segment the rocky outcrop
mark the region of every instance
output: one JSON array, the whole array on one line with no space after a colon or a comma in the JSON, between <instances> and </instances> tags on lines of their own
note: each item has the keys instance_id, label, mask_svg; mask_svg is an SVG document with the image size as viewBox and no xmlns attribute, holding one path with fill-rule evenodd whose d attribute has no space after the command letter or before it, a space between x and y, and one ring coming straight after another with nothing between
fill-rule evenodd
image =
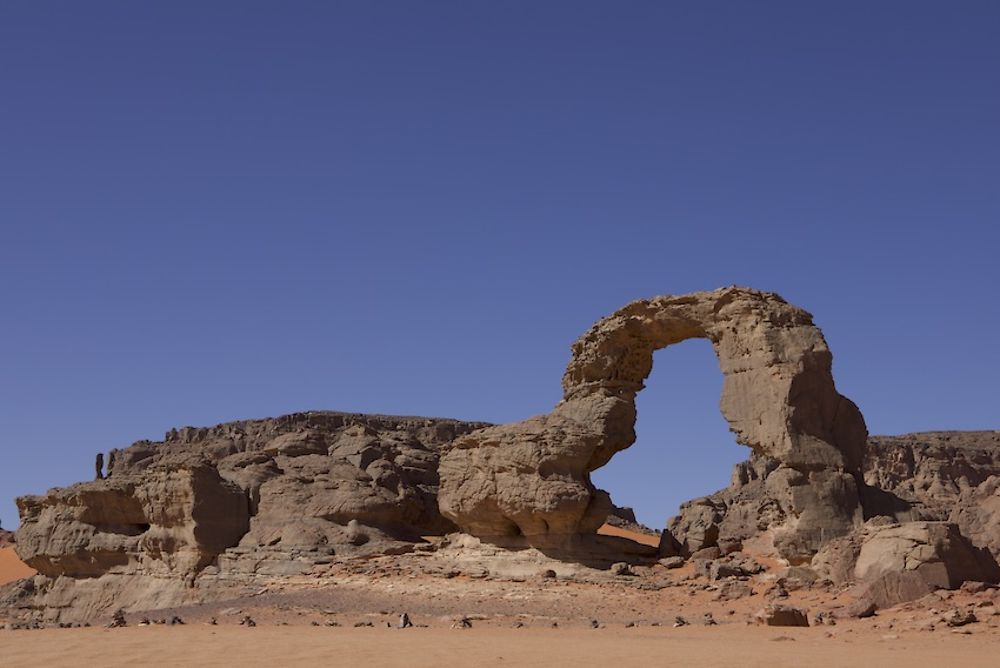
<instances>
[{"instance_id":1,"label":"rocky outcrop","mask_svg":"<svg viewBox=\"0 0 1000 668\"><path fill-rule=\"evenodd\" d=\"M949 431L916 433L897 436L875 436L870 438L863 459L863 476L868 487L862 495L867 516L889 515L901 520L947 520L963 495L968 496L991 476L1000 476L1000 431Z\"/></svg>"},{"instance_id":2,"label":"rocky outcrop","mask_svg":"<svg viewBox=\"0 0 1000 668\"><path fill-rule=\"evenodd\" d=\"M987 479L976 487L964 489L954 504L948 517L949 521L957 525L963 534L977 546L988 550L1000 561L1000 476L994 476Z\"/></svg>"},{"instance_id":3,"label":"rocky outcrop","mask_svg":"<svg viewBox=\"0 0 1000 668\"><path fill-rule=\"evenodd\" d=\"M863 608L881 609L921 597L937 589L955 589L966 581L996 582L1000 577L1000 567L988 551L975 547L952 523L920 521L897 523L888 518L881 517L871 520L850 535L829 541L812 560L812 567L821 576L838 584L857 583L856 595Z\"/></svg>"},{"instance_id":4,"label":"rocky outcrop","mask_svg":"<svg viewBox=\"0 0 1000 668\"><path fill-rule=\"evenodd\" d=\"M53 490L45 496L18 499L22 520L17 548L21 559L45 576L94 577L110 571L142 566L144 570L161 570L185 575L196 573L209 564L225 549L236 545L249 529L249 508L246 494L238 485L222 479L214 468L203 465L174 469L156 467L140 475L121 475L112 480L79 484L69 488Z\"/></svg>"},{"instance_id":5,"label":"rocky outcrop","mask_svg":"<svg viewBox=\"0 0 1000 668\"><path fill-rule=\"evenodd\" d=\"M1000 499L996 496L997 484L989 482L992 476L1000 476L1000 432L963 432L952 431L908 434L899 436L873 436L869 438L862 458L864 482L860 487L862 507L866 518L885 516L900 521L928 520L953 522L979 547L987 547L1000 557ZM713 494L686 502L669 522L663 537L663 552L684 555L725 542L751 539L779 523L792 512L778 491L784 486L772 487L772 474L780 469L780 461L754 454L748 460L735 466L730 486Z\"/></svg>"},{"instance_id":6,"label":"rocky outcrop","mask_svg":"<svg viewBox=\"0 0 1000 668\"><path fill-rule=\"evenodd\" d=\"M14 534L11 532L0 528L0 549L13 545L14 541Z\"/></svg>"},{"instance_id":7,"label":"rocky outcrop","mask_svg":"<svg viewBox=\"0 0 1000 668\"><path fill-rule=\"evenodd\" d=\"M937 587L953 587L965 579L996 581L1000 527L1000 432L940 432L868 439L858 407L835 390L831 353L810 315L773 294L734 287L637 301L598 322L575 343L563 380L563 400L549 413L504 426L426 418L315 412L170 431L162 442L142 441L95 458L95 480L18 499L21 521L15 549L39 575L22 583L13 599L50 619L83 619L111 609L153 608L218 598L268 579L306 575L337 560L414 551L424 536L465 531L437 543L473 547L497 563L528 554L627 573L662 556L692 557L707 578L744 577L755 568L739 554L745 545L774 550L798 572L825 577L839 583L861 582L866 609L892 604ZM635 441L636 397L651 370L653 351L696 336L712 341L724 378L720 407L739 443L750 448L748 460L736 466L727 489L686 503L661 535L659 548L596 532L611 513L634 530L634 515L615 509L608 494L594 486L589 475Z\"/></svg>"},{"instance_id":8,"label":"rocky outcrop","mask_svg":"<svg viewBox=\"0 0 1000 668\"><path fill-rule=\"evenodd\" d=\"M689 556L699 550L729 543L740 543L768 533L771 527L780 526L796 513L793 501L786 492L788 487L783 477L791 471L776 460L765 456L751 455L750 459L734 466L730 486L713 494L688 501L681 505L679 514L669 520L668 525L661 538L661 553ZM786 534L775 537L780 540L792 537Z\"/></svg>"},{"instance_id":9,"label":"rocky outcrop","mask_svg":"<svg viewBox=\"0 0 1000 668\"><path fill-rule=\"evenodd\" d=\"M438 451L442 444L485 425L454 420L313 412L270 419L228 423L214 427L172 430L162 443L143 441L108 455L108 472L96 480L17 499L21 519L16 548L20 558L40 573L35 582L36 603L55 615L64 609L81 617L110 605L163 603L183 599L183 589L206 577L237 582L259 573L294 574L335 553L364 554L406 549L422 534L442 534L455 528L437 509Z\"/></svg>"},{"instance_id":10,"label":"rocky outcrop","mask_svg":"<svg viewBox=\"0 0 1000 668\"><path fill-rule=\"evenodd\" d=\"M720 407L739 443L750 447L757 458L766 462L764 485L775 510L767 519L780 552L793 559L806 559L827 540L846 533L862 520L857 487L866 436L865 422L855 405L836 391L831 372L831 353L810 315L773 294L735 287L707 292L636 301L597 323L573 345L573 355L563 378L564 398L551 413L516 423L488 428L459 438L447 448L441 462L441 512L465 531L496 542L523 541L535 545L567 544L598 529L611 505L607 494L593 486L589 474L635 441L635 398L651 370L653 351L692 338L710 339L725 377ZM694 535L710 519L711 509L698 511L706 517L691 525L691 536L672 536L680 544L704 541ZM756 511L732 499L739 515L750 518Z\"/></svg>"}]
</instances>

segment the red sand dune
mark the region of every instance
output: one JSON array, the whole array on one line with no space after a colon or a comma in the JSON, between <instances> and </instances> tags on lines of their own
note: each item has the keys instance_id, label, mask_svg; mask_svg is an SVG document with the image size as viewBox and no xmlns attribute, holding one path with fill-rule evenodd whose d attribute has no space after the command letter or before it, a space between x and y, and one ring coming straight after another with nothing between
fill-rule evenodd
<instances>
[{"instance_id":1,"label":"red sand dune","mask_svg":"<svg viewBox=\"0 0 1000 668\"><path fill-rule=\"evenodd\" d=\"M18 558L13 547L0 548L0 585L5 584L20 579L33 576L36 572Z\"/></svg>"}]
</instances>

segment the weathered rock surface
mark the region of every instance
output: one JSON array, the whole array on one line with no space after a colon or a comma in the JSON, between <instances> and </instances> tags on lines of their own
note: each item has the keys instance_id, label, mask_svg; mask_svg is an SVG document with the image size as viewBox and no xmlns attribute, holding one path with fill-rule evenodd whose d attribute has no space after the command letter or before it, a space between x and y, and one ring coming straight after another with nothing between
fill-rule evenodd
<instances>
[{"instance_id":1,"label":"weathered rock surface","mask_svg":"<svg viewBox=\"0 0 1000 668\"><path fill-rule=\"evenodd\" d=\"M10 546L14 543L14 533L0 528L0 549Z\"/></svg>"},{"instance_id":2,"label":"weathered rock surface","mask_svg":"<svg viewBox=\"0 0 1000 668\"><path fill-rule=\"evenodd\" d=\"M959 527L962 533L970 539L973 544L987 549L1000 561L1000 476L992 476L976 487L964 489L952 508L948 520Z\"/></svg>"},{"instance_id":3,"label":"weathered rock surface","mask_svg":"<svg viewBox=\"0 0 1000 668\"><path fill-rule=\"evenodd\" d=\"M21 558L40 573L35 582L37 604L56 616L62 608L82 616L108 606L113 599L120 605L174 601L202 575L239 582L245 574L299 574L324 555L375 553L406 549L422 534L441 534L455 529L437 509L438 451L442 444L485 424L441 419L313 412L274 418L171 431L162 443L143 441L109 454L107 474L101 479L18 499L21 520L16 549Z\"/></svg>"},{"instance_id":4,"label":"weathered rock surface","mask_svg":"<svg viewBox=\"0 0 1000 668\"><path fill-rule=\"evenodd\" d=\"M869 437L863 459L864 484L860 487L862 507L866 518L885 516L901 521L924 520L954 522L976 546L991 548L995 556L1000 556L1000 499L996 495L1000 483L990 483L991 476L1000 477L1000 432L960 432L952 431ZM671 519L663 536L662 548L665 553L689 554L701 548L751 538L780 523L791 511L780 492L784 485L773 486L772 474L780 469L780 462L754 454L748 460L735 466L730 485L722 491L684 503L679 514Z\"/></svg>"},{"instance_id":5,"label":"weathered rock surface","mask_svg":"<svg viewBox=\"0 0 1000 668\"><path fill-rule=\"evenodd\" d=\"M605 521L606 524L638 533L654 536L658 536L660 532L644 525L638 522L635 516L633 508L625 507L612 506L612 507Z\"/></svg>"},{"instance_id":6,"label":"weathered rock surface","mask_svg":"<svg viewBox=\"0 0 1000 668\"><path fill-rule=\"evenodd\" d=\"M1000 431L950 431L916 433L897 436L873 436L869 440L863 460L864 481L870 487L862 494L867 517L880 514L893 516L900 520L948 520L960 497L971 492L992 476L1000 476Z\"/></svg>"},{"instance_id":7,"label":"weathered rock surface","mask_svg":"<svg viewBox=\"0 0 1000 668\"><path fill-rule=\"evenodd\" d=\"M863 527L849 535L829 542L813 559L812 566L819 575L837 583L858 583L856 594L858 600L883 608L919 598L937 589L956 589L965 581L996 582L1000 577L1000 568L989 552L975 546L951 523L922 521L898 523L881 516L868 522Z\"/></svg>"},{"instance_id":8,"label":"weathered rock surface","mask_svg":"<svg viewBox=\"0 0 1000 668\"><path fill-rule=\"evenodd\" d=\"M236 545L248 530L249 514L247 496L239 486L222 479L214 468L203 465L181 469L154 468L143 475L121 475L111 480L84 483L63 489L57 489L42 497L23 497L18 500L22 521L18 534L17 552L22 559L44 576L94 577L115 569L127 569L132 562L141 561L145 567L183 574L196 573L210 563L225 549Z\"/></svg>"},{"instance_id":9,"label":"weathered rock surface","mask_svg":"<svg viewBox=\"0 0 1000 668\"><path fill-rule=\"evenodd\" d=\"M692 338L710 339L725 377L720 407L739 443L750 447L765 466L757 468L774 510L764 521L776 534L775 543L783 554L805 560L828 539L845 534L862 520L857 486L867 431L858 407L837 392L831 374L831 353L809 314L770 293L735 287L706 292L636 301L597 323L573 345L573 355L563 378L564 398L551 413L516 423L488 428L459 438L447 448L441 462L441 512L470 534L497 541L520 539L534 545L561 544L597 530L611 507L607 494L595 488L588 475L635 441L635 397L651 370L653 351ZM681 534L672 536L686 551L711 541L712 509L707 508ZM757 507L743 507L735 497L731 503L744 518L756 517Z\"/></svg>"}]
</instances>

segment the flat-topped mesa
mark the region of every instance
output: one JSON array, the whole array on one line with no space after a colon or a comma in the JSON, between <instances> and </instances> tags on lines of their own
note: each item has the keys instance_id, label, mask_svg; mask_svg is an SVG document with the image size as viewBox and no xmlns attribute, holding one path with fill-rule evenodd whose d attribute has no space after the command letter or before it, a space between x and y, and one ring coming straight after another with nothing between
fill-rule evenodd
<instances>
[{"instance_id":1,"label":"flat-topped mesa","mask_svg":"<svg viewBox=\"0 0 1000 668\"><path fill-rule=\"evenodd\" d=\"M563 377L564 398L552 412L517 423L492 427L457 438L441 459L441 512L468 533L498 541L516 538L537 545L572 542L578 536L593 533L605 519L610 502L606 493L594 487L588 475L635 441L635 398L651 370L654 351L691 338L708 338L716 353L724 378L720 408L738 442L751 448L756 458L773 462L766 470L768 494L775 507L767 529L774 529L775 545L787 558L808 559L825 541L848 532L862 520L858 487L867 431L860 410L836 390L831 371L832 355L810 313L791 305L776 294L730 286L713 291L635 301L597 323L572 345L572 358ZM666 533L663 551L676 550L679 539Z\"/></svg>"}]
</instances>

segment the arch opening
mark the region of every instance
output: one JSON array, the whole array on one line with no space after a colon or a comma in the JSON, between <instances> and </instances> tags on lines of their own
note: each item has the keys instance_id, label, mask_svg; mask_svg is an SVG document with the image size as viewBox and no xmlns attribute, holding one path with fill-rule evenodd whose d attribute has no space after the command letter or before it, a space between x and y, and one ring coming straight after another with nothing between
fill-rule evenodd
<instances>
[{"instance_id":1,"label":"arch opening","mask_svg":"<svg viewBox=\"0 0 1000 668\"><path fill-rule=\"evenodd\" d=\"M733 467L750 456L751 450L738 444L719 408L723 379L718 360L710 341L704 338L693 338L656 350L653 355L653 369L642 391L636 395L636 441L632 446L617 453L608 463L591 474L592 483L609 493L616 507L632 509L638 524L659 531L665 527L669 518L678 514L681 503L719 491L729 484Z\"/></svg>"}]
</instances>

